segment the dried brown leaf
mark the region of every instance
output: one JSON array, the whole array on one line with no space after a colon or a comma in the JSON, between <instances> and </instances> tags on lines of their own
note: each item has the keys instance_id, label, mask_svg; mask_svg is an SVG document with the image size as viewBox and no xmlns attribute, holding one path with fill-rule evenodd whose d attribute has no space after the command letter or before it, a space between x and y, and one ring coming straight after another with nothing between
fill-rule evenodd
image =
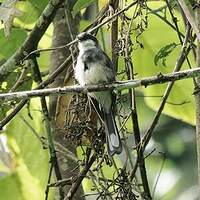
<instances>
[{"instance_id":1,"label":"dried brown leaf","mask_svg":"<svg viewBox=\"0 0 200 200\"><path fill-rule=\"evenodd\" d=\"M3 2L0 7L0 19L4 25L4 32L6 37L8 37L10 34L14 18L17 17L21 16L22 15L22 11L19 10L15 7L18 0L8 0L4 2Z\"/></svg>"}]
</instances>

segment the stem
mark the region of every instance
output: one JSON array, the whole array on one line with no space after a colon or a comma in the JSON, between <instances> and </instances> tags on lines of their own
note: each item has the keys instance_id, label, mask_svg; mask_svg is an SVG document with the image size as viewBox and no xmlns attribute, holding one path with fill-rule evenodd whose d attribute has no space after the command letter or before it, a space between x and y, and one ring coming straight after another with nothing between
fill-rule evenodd
<instances>
[{"instance_id":1,"label":"stem","mask_svg":"<svg viewBox=\"0 0 200 200\"><path fill-rule=\"evenodd\" d=\"M200 193L200 79L199 76L196 80L195 95L196 113L196 136L197 150L197 154L198 172L199 191ZM200 43L198 40L197 42L196 59L196 64L199 69L200 67ZM200 31L200 9L198 8L195 13L196 15L196 24L199 31ZM200 2L200 0L197 0L198 5Z\"/></svg>"},{"instance_id":2,"label":"stem","mask_svg":"<svg viewBox=\"0 0 200 200\"><path fill-rule=\"evenodd\" d=\"M133 88L129 89L130 103L131 112L131 116L133 127L133 132L135 141L135 145L138 145L140 142L141 141L139 124L138 119L137 107L136 102L135 90L136 89ZM125 62L127 70L127 74L128 80L134 80L134 68L131 56L131 51L129 47L129 44L131 44L130 33L130 32L134 18L135 18L135 12L133 15L127 31L125 45ZM139 167L141 179L142 179L142 185L144 190L144 194L143 195L145 198L152 199L151 196L150 192L149 185L146 173L145 161L143 156L143 152L141 151L137 148L137 162L138 162L137 166Z\"/></svg>"},{"instance_id":3,"label":"stem","mask_svg":"<svg viewBox=\"0 0 200 200\"><path fill-rule=\"evenodd\" d=\"M200 31L198 26L197 28L197 26L190 10L187 5L186 6L185 0L178 0L179 4L183 11L188 21L193 29L193 30L195 33L197 37L197 39L200 43ZM197 1L198 3L198 0Z\"/></svg>"},{"instance_id":4,"label":"stem","mask_svg":"<svg viewBox=\"0 0 200 200\"><path fill-rule=\"evenodd\" d=\"M46 101L44 96L43 95L40 99L41 103L42 111L44 119L45 126L49 148L50 154L50 162L52 165L52 166L54 169L57 180L62 180L62 178L61 174L57 160L56 152L53 140L53 136L52 129L51 127L49 114ZM42 79L38 64L35 58L32 60L30 60L31 65L33 70L33 77L34 79L38 84L42 82ZM64 197L64 193L61 186L60 188L59 186L59 190L60 198L63 199ZM49 182L51 178L51 175L49 175ZM46 196L48 196L48 193L46 193ZM50 183L48 182L47 186ZM49 191L48 189L45 191ZM50 171L51 173L51 170Z\"/></svg>"},{"instance_id":5,"label":"stem","mask_svg":"<svg viewBox=\"0 0 200 200\"><path fill-rule=\"evenodd\" d=\"M51 22L55 15L57 10L60 6L62 4L63 0L50 0L41 15L38 19L34 27L24 42L19 49L15 52L13 56L12 56L1 66L0 67L0 83L4 81L12 71L14 71L20 63L21 60L29 53L37 48L38 43L44 34Z\"/></svg>"},{"instance_id":6,"label":"stem","mask_svg":"<svg viewBox=\"0 0 200 200\"><path fill-rule=\"evenodd\" d=\"M169 95L174 84L174 80L170 81L172 82L169 82L166 89L161 102L160 101L160 105L156 114L154 117L153 121L148 129L145 134L142 140L142 148L143 152L146 146L150 140L154 130L158 122L162 112L164 108L167 101ZM182 47L179 58L178 58L173 72L175 73L179 73L181 72L177 72L181 69L181 67L185 60L191 49L189 46L186 50L187 44L187 43L189 40L189 33L190 29L188 28L184 41Z\"/></svg>"},{"instance_id":7,"label":"stem","mask_svg":"<svg viewBox=\"0 0 200 200\"><path fill-rule=\"evenodd\" d=\"M77 179L72 185L72 186L69 191L66 198L63 200L69 200L73 199L73 197L81 183L82 183L82 181L86 175L92 165L96 159L96 156L94 155L92 155L88 163L86 163L86 165L82 171L79 175Z\"/></svg>"},{"instance_id":8,"label":"stem","mask_svg":"<svg viewBox=\"0 0 200 200\"><path fill-rule=\"evenodd\" d=\"M112 59L113 67L114 65L116 72L118 68L118 55L116 51L116 43L118 39L118 18L116 18L113 22L112 20L111 33L111 43L112 55ZM111 4L113 9L114 14L115 12L118 8L119 4L119 0L111 0Z\"/></svg>"}]
</instances>

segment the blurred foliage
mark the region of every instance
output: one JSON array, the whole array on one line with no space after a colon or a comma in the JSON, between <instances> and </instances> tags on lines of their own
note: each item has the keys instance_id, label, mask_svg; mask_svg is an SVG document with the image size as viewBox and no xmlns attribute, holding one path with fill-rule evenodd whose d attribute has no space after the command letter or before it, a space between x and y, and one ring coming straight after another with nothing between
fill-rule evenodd
<instances>
[{"instance_id":1,"label":"blurred foliage","mask_svg":"<svg viewBox=\"0 0 200 200\"><path fill-rule=\"evenodd\" d=\"M133 54L133 59L134 65L136 69L137 74L136 78L139 78L156 75L160 73L164 74L172 72L175 66L180 51L181 45L177 46L165 59L166 66L163 66L161 61L155 66L154 60L156 56L164 47L173 43L176 44L180 44L177 33L168 25L153 14L148 14L148 26L142 34L137 38L144 48L138 47L138 43L134 43L136 49ZM165 106L164 113L173 117L177 118L194 125L195 123L195 116L194 103L193 92L194 88L192 80L179 81L175 83L173 88L168 99L169 103ZM167 84L161 84L148 87L141 90L145 96L155 96L155 98L145 98L146 103L155 110L157 110L160 101L163 94L165 90ZM148 3L148 6L152 9L158 9L165 4L158 1ZM179 28L182 32L184 29L182 19L179 13L176 12L174 13L177 18ZM192 54L189 55L190 61L192 66L196 66ZM189 69L187 63L185 62L181 69ZM171 18L167 10L165 14L171 23ZM128 11L130 17L131 17L133 10ZM133 42L136 41L136 36L133 36ZM121 63L120 66L124 66ZM135 28L137 25L135 23ZM163 34L163 37L160 35ZM162 13L159 14L163 15Z\"/></svg>"},{"instance_id":2,"label":"blurred foliage","mask_svg":"<svg viewBox=\"0 0 200 200\"><path fill-rule=\"evenodd\" d=\"M152 192L159 172L161 171L155 191L155 199L170 200L172 199L183 200L189 199L187 195L183 196L186 192L195 194L192 187L197 184L195 142L195 136L194 132L195 116L193 93L193 85L192 80L176 81L165 108L162 116L153 138L145 153L147 155L155 148L156 150L146 158L147 172ZM44 150L40 140L34 135L33 130L24 123L23 118L31 125L40 137L46 137L38 99L35 99L31 101L29 109L25 108L18 114L6 128L5 133L11 159L8 166L3 161L0 165L0 168L3 175L0 175L0 188L1 200L33 200L44 199L44 193L47 182L47 178L49 169L49 163L48 150ZM137 74L136 78L156 75L160 73L168 73L173 71L181 46L171 45L174 44L180 44L176 32L170 28L167 24L152 14L148 14L148 24L143 33L138 36L137 31L132 35L132 40L134 44L134 50L132 55L134 64ZM13 28L9 37L5 39L1 24L0 29L0 61L5 60L9 58L22 43L33 27L36 20L43 10L49 0L31 0L27 1L18 1L17 8L24 12L22 16L14 20ZM137 103L140 129L143 134L152 121L167 84L151 86L147 88L137 89ZM21 69L19 65L19 69L12 73L6 83L0 87L0 92L6 92L16 81L19 76ZM43 37L39 44L39 48L47 48L51 46L52 33L53 29L51 25ZM50 62L50 53L41 53L38 61L41 71L47 70ZM80 0L74 7L74 14L96 1L92 0L87 2ZM127 142L130 147L133 147L134 143L131 120L127 122L127 128L129 133ZM107 52L110 52L108 26L106 26L102 28ZM147 4L153 9L158 9L165 5L163 1L152 1ZM0 117L4 117L12 105L9 102L0 109ZM175 13L178 20L178 24L182 33L184 33L184 25L177 9ZM114 169L104 165L102 169L106 176L110 178ZM126 97L126 91L124 91L125 100L122 104L124 113L127 114L129 107L129 102ZM89 192L93 183L85 178L84 185L85 191ZM32 81L18 89L20 90L31 89ZM86 20L81 22L80 31L91 22ZM120 57L119 64L120 70L123 70L124 64L124 60ZM117 164L122 165L124 157L116 158ZM127 16L131 17L135 7L127 11ZM165 14L170 22L172 21L167 10ZM194 60L192 55L189 56L193 67L194 65ZM137 27L140 20L134 22L133 28ZM101 8L107 1L100 0ZM164 51L166 55L158 57L159 53ZM183 69L188 69L187 63L184 63ZM134 163L135 152L131 152ZM103 38L98 33L98 39ZM98 170L97 174L103 173ZM191 196L191 200L196 198ZM121 79L122 75L117 78Z\"/></svg>"},{"instance_id":3,"label":"blurred foliage","mask_svg":"<svg viewBox=\"0 0 200 200\"><path fill-rule=\"evenodd\" d=\"M11 200L18 199L34 199L32 200L44 199L44 191L46 186L49 167L49 162L48 149L45 150L43 144L40 140L44 140L46 143L45 136L42 120L40 109L37 99L33 99L31 103L29 112L32 117L32 120L27 112L27 108L24 108L7 127L5 134L7 137L7 144L10 150L11 155L11 159L9 163L9 171L0 180L0 191L2 200L7 199ZM41 139L38 139L34 133L35 131ZM24 122L23 117L29 125L29 126ZM8 191L16 191L15 193ZM33 130L29 127L30 125L33 129Z\"/></svg>"},{"instance_id":4,"label":"blurred foliage","mask_svg":"<svg viewBox=\"0 0 200 200\"><path fill-rule=\"evenodd\" d=\"M89 6L97 1L98 0L86 0L88 1L82 0L80 0L76 2L73 8L73 14L74 16L83 9Z\"/></svg>"},{"instance_id":5,"label":"blurred foliage","mask_svg":"<svg viewBox=\"0 0 200 200\"><path fill-rule=\"evenodd\" d=\"M6 128L4 135L7 137L6 145L7 144L11 158L10 160L1 160L1 172L5 172L0 177L0 186L1 200L24 200L29 199L33 200L44 199L44 192L46 187L49 169L49 154L47 149L45 150L40 140L34 135L33 131L37 131L38 136L45 141L46 133L44 132L40 108L38 99L32 100L29 108L24 108L12 121ZM21 1L17 3L17 8L23 11L23 15L16 19L14 21L10 36L6 38L4 35L3 26L0 26L0 60L4 61L10 57L20 46L23 43L29 32L33 27L41 12L42 12L48 1L43 1ZM6 81L0 87L1 92L5 92L9 91L19 78L23 66L19 66L15 71L11 73ZM50 47L51 43L52 29L52 25L46 32L39 44L40 49ZM9 101L5 102L1 102L0 116L1 120L5 115L18 101ZM42 70L47 70L49 62L49 53L44 53L39 59L39 64L42 68ZM32 86L32 82L29 71L26 76L27 80L16 90L29 90ZM22 120L24 118L28 124L32 126L33 130Z\"/></svg>"}]
</instances>

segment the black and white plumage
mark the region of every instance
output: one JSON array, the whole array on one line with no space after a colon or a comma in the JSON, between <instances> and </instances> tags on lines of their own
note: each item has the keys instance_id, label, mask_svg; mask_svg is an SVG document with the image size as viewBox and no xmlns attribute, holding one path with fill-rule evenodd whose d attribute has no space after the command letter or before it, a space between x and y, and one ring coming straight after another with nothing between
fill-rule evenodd
<instances>
[{"instance_id":1,"label":"black and white plumage","mask_svg":"<svg viewBox=\"0 0 200 200\"><path fill-rule=\"evenodd\" d=\"M96 38L90 34L86 33L83 33L77 36L79 42L78 43L79 53L77 58L77 62L75 68L75 77L79 84L84 86L85 85L89 85L103 83L109 83L115 81L115 75L113 65L111 61L104 51L99 47L98 42ZM122 146L113 111L113 96L111 91L103 91L99 92L92 92L88 95L93 99L98 102L98 106L94 102L96 109L104 122L105 126L106 138L108 150L108 155L112 155L116 153L120 154L122 150Z\"/></svg>"}]
</instances>

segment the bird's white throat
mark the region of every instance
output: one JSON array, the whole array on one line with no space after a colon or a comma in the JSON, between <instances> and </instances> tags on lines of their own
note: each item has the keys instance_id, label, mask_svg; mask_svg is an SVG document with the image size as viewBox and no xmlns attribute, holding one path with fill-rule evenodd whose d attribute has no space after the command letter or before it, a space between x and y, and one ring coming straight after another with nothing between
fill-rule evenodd
<instances>
[{"instance_id":1,"label":"bird's white throat","mask_svg":"<svg viewBox=\"0 0 200 200\"><path fill-rule=\"evenodd\" d=\"M80 52L83 52L89 49L96 47L96 43L92 40L84 40L86 41L82 41L78 43L78 47Z\"/></svg>"}]
</instances>

